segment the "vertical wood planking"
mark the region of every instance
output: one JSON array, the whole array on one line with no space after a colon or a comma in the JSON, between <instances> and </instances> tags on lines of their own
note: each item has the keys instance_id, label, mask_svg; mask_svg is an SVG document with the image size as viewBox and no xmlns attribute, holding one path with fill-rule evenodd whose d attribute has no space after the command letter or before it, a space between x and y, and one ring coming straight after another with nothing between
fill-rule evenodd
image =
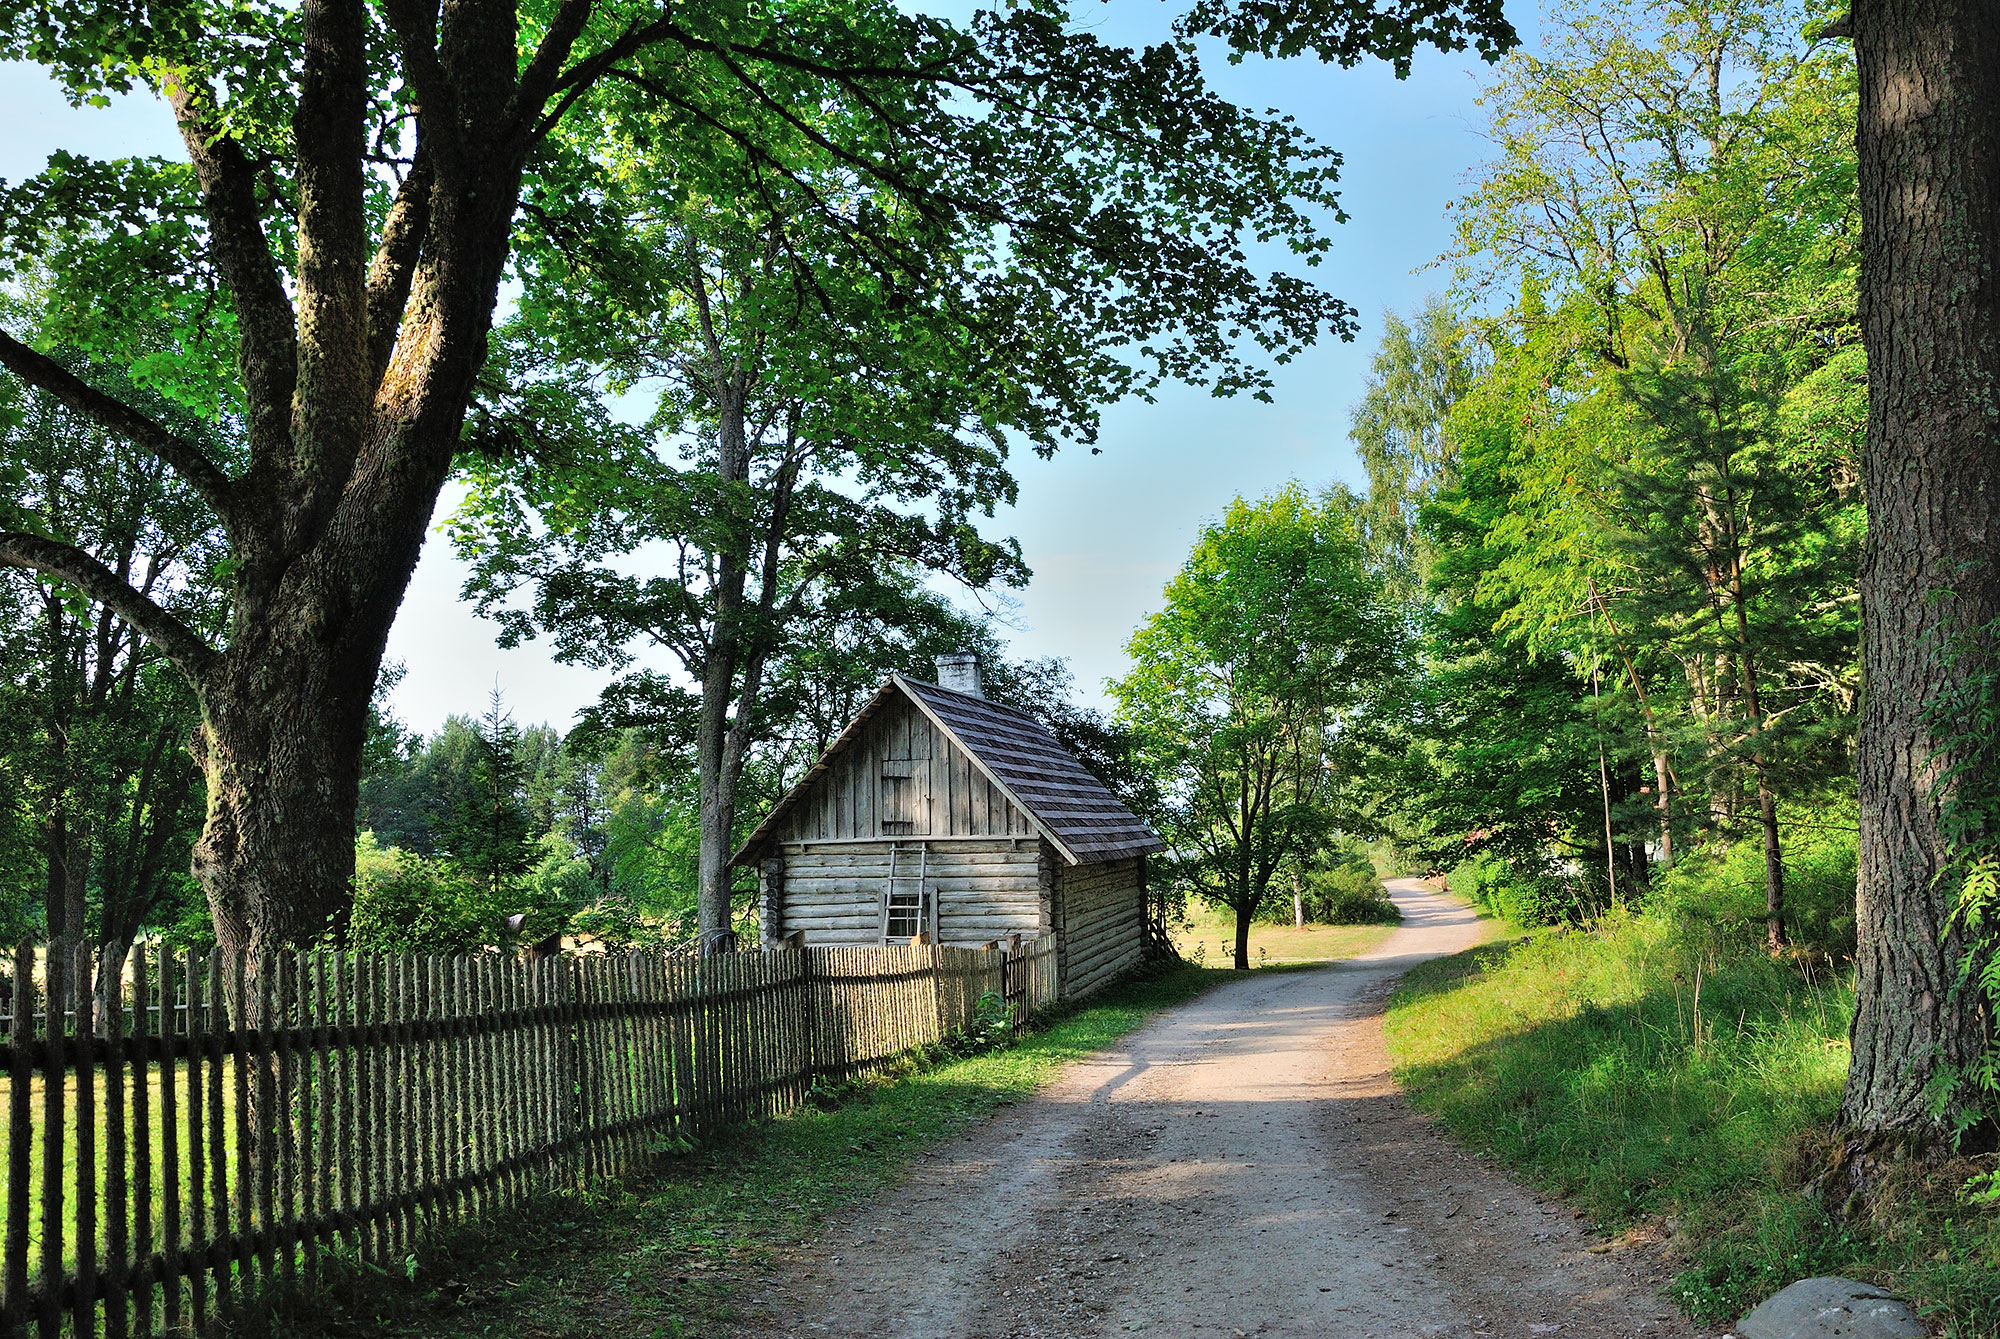
<instances>
[{"instance_id":1,"label":"vertical wood planking","mask_svg":"<svg viewBox=\"0 0 2000 1339\"><path fill-rule=\"evenodd\" d=\"M0 1337L15 1339L25 1332L29 1308L28 1273L31 1190L30 1181L33 1128L30 1100L32 1085L32 1023L36 994L34 979L35 956L32 946L23 942L14 952L10 1000L9 1136L7 1185L8 1189L4 1266L0 1268Z\"/></svg>"},{"instance_id":2,"label":"vertical wood planking","mask_svg":"<svg viewBox=\"0 0 2000 1339\"><path fill-rule=\"evenodd\" d=\"M90 1339L96 1336L98 1239L98 1210L95 1029L93 1025L92 955L88 945L78 944L72 954L70 979L73 1037L71 1051L75 1076L75 1169L72 1190L74 1217L75 1282L71 1312L72 1332ZM59 1075L52 1075L59 1087L62 1081Z\"/></svg>"},{"instance_id":3,"label":"vertical wood planking","mask_svg":"<svg viewBox=\"0 0 2000 1339\"><path fill-rule=\"evenodd\" d=\"M103 1009L105 1128L105 1255L103 1275L105 1332L109 1339L125 1339L128 1334L132 1206L128 1177L130 1151L126 1121L128 1104L126 1026L123 993L127 964L135 955L143 961L144 945L134 945L121 960L100 960L99 974L110 973L102 991ZM138 1087L144 1088L147 1076L143 1066L137 1074ZM142 1014L148 1003L141 994L135 1003ZM135 1123L135 1131L143 1138L147 1127ZM150 1218L150 1201L140 1201Z\"/></svg>"}]
</instances>

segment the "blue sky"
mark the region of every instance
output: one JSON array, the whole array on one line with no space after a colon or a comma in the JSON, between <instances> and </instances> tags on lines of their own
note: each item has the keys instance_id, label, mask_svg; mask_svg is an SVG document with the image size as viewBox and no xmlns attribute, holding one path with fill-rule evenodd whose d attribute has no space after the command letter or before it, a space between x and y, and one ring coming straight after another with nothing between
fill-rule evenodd
<instances>
[{"instance_id":1,"label":"blue sky","mask_svg":"<svg viewBox=\"0 0 2000 1339\"><path fill-rule=\"evenodd\" d=\"M1486 151L1477 99L1485 68L1474 55L1424 52L1406 81L1377 61L1349 70L1298 62L1208 65L1215 86L1243 105L1282 110L1343 155L1342 196L1350 221L1332 228L1334 248L1314 277L1360 312L1361 332L1352 343L1329 342L1278 370L1273 403L1216 399L1196 388L1164 387L1153 404L1117 404L1106 411L1098 456L1083 450L1019 459L1020 503L995 517L993 531L1017 535L1036 577L1015 599L1010 637L1017 654L1067 658L1084 699L1097 702L1103 680L1123 672L1123 643L1152 609L1201 525L1237 495L1258 496L1295 479L1316 486L1335 479L1358 487L1363 475L1346 436L1349 410L1361 392L1385 307L1408 312L1446 281L1431 265L1450 242L1446 210ZM553 664L543 648L497 649L492 629L458 602L459 571L443 538L433 533L392 637L388 654L408 666L394 708L415 729L433 731L449 712L477 712L496 678L519 721L564 724L602 688L606 674ZM0 64L0 121L13 131L0 144L0 176L15 181L36 171L55 146L104 158L135 153L180 154L165 106L151 97L127 98L106 109L72 109L34 67ZM1128 2L1105 8L1097 31L1111 40L1142 40L1167 9Z\"/></svg>"}]
</instances>

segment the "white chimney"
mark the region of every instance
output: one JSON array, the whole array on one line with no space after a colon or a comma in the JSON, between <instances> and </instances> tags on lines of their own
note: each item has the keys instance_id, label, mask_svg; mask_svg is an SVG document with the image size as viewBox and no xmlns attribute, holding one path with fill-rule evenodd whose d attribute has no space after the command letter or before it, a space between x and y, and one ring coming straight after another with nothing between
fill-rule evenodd
<instances>
[{"instance_id":1,"label":"white chimney","mask_svg":"<svg viewBox=\"0 0 2000 1339\"><path fill-rule=\"evenodd\" d=\"M973 652L957 652L936 657L937 681L941 687L974 697L983 697L979 657Z\"/></svg>"}]
</instances>

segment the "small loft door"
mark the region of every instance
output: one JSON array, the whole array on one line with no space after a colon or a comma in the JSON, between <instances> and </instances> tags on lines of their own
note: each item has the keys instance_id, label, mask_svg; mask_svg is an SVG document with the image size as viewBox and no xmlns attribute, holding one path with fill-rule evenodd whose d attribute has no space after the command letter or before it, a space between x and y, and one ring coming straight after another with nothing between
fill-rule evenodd
<instances>
[{"instance_id":1,"label":"small loft door","mask_svg":"<svg viewBox=\"0 0 2000 1339\"><path fill-rule=\"evenodd\" d=\"M927 835L929 830L928 814L927 769L922 760L888 759L881 764L879 800L880 835L888 838Z\"/></svg>"}]
</instances>

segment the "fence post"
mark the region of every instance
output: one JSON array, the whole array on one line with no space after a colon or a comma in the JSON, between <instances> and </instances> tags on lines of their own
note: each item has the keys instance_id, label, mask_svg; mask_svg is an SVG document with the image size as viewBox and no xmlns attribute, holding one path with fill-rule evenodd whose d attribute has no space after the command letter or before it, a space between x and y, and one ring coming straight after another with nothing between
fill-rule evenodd
<instances>
[{"instance_id":1,"label":"fence post","mask_svg":"<svg viewBox=\"0 0 2000 1339\"><path fill-rule=\"evenodd\" d=\"M797 1022L796 1031L801 1071L798 1081L797 1101L802 1101L815 1085L819 1077L821 1059L811 950L806 945L804 931L792 931L781 940L782 948L798 953L795 991Z\"/></svg>"},{"instance_id":2,"label":"fence post","mask_svg":"<svg viewBox=\"0 0 2000 1339\"><path fill-rule=\"evenodd\" d=\"M1010 935L1003 951L1003 999L1016 1022L1025 1021L1028 1011L1027 961L1022 952L1022 935L1018 932Z\"/></svg>"}]
</instances>

